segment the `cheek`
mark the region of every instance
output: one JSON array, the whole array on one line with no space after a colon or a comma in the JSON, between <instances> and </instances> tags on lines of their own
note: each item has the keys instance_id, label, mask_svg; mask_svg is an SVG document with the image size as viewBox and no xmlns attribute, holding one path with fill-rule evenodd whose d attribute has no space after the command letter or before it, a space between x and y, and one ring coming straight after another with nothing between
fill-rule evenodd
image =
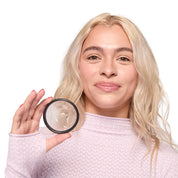
<instances>
[{"instance_id":1,"label":"cheek","mask_svg":"<svg viewBox=\"0 0 178 178\"><path fill-rule=\"evenodd\" d=\"M130 67L127 71L123 72L122 77L122 79L123 83L133 88L136 88L138 78L138 74L134 66Z\"/></svg>"},{"instance_id":2,"label":"cheek","mask_svg":"<svg viewBox=\"0 0 178 178\"><path fill-rule=\"evenodd\" d=\"M94 75L96 78L96 74L95 76L96 72L95 68L91 65L88 65L81 63L79 68L80 74L81 80L82 78L83 85L85 85L89 82L93 80L92 79L94 78Z\"/></svg>"},{"instance_id":3,"label":"cheek","mask_svg":"<svg viewBox=\"0 0 178 178\"><path fill-rule=\"evenodd\" d=\"M80 65L80 75L83 86L84 92L86 89L87 87L88 89L88 85L90 81L91 71L88 69L90 68L88 68L84 65Z\"/></svg>"},{"instance_id":4,"label":"cheek","mask_svg":"<svg viewBox=\"0 0 178 178\"><path fill-rule=\"evenodd\" d=\"M89 73L88 69L86 68L82 65L80 67L80 76L84 85L85 81L86 83Z\"/></svg>"},{"instance_id":5,"label":"cheek","mask_svg":"<svg viewBox=\"0 0 178 178\"><path fill-rule=\"evenodd\" d=\"M130 99L133 95L137 86L138 73L137 72L135 69L136 68L132 68L126 72L122 77L123 91L124 94L126 99Z\"/></svg>"}]
</instances>

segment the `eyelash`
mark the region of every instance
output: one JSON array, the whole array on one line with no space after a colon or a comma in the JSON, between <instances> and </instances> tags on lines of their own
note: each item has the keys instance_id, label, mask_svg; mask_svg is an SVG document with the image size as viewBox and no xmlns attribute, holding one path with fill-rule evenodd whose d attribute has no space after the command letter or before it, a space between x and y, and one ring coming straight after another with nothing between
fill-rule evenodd
<instances>
[{"instance_id":1,"label":"eyelash","mask_svg":"<svg viewBox=\"0 0 178 178\"><path fill-rule=\"evenodd\" d=\"M100 59L98 56L94 55L87 57L88 60L95 60Z\"/></svg>"},{"instance_id":2,"label":"eyelash","mask_svg":"<svg viewBox=\"0 0 178 178\"><path fill-rule=\"evenodd\" d=\"M121 63L127 63L131 61L129 58L123 56L116 59ZM95 61L102 59L96 55L92 55L86 58L88 59L86 60Z\"/></svg>"},{"instance_id":3,"label":"eyelash","mask_svg":"<svg viewBox=\"0 0 178 178\"><path fill-rule=\"evenodd\" d=\"M125 57L120 57L118 60L122 62L130 62L131 60L129 58Z\"/></svg>"}]
</instances>

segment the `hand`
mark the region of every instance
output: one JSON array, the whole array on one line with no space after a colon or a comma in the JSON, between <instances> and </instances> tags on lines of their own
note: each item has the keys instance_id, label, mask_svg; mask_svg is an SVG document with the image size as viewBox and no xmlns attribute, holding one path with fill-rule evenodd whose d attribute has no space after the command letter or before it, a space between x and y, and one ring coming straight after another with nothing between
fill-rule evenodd
<instances>
[{"instance_id":1,"label":"hand","mask_svg":"<svg viewBox=\"0 0 178 178\"><path fill-rule=\"evenodd\" d=\"M28 134L36 132L39 130L39 125L41 117L45 108L48 103L52 101L52 97L45 99L40 102L45 93L44 89L41 89L37 94L37 92L33 90L26 99L24 103L19 107L14 116L13 121L11 132L13 134ZM68 138L69 138L72 136L68 133L64 134L57 135L51 138L46 140L46 150L48 151L55 146L62 142Z\"/></svg>"}]
</instances>

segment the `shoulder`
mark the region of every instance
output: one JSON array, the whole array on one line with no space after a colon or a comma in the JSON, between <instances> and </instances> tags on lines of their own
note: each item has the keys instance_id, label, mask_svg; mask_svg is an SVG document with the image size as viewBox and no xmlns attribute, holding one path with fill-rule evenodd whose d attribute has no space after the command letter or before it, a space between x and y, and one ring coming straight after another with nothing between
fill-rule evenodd
<instances>
[{"instance_id":1,"label":"shoulder","mask_svg":"<svg viewBox=\"0 0 178 178\"><path fill-rule=\"evenodd\" d=\"M164 143L161 143L159 149L158 156L163 159L169 160L169 159L173 160L171 159L178 159L178 151L174 149L169 145Z\"/></svg>"},{"instance_id":2,"label":"shoulder","mask_svg":"<svg viewBox=\"0 0 178 178\"><path fill-rule=\"evenodd\" d=\"M178 151L177 151L170 146L170 145L163 143L161 143L160 146L158 153L158 157L157 162L159 167L162 171L162 173L164 172L163 176L164 175L168 176L174 176L178 174Z\"/></svg>"}]
</instances>

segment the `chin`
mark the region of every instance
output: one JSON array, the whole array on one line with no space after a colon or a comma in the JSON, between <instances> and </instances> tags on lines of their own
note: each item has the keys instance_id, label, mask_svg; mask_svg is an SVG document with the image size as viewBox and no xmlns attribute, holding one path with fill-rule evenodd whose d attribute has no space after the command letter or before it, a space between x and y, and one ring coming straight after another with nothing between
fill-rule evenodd
<instances>
[{"instance_id":1,"label":"chin","mask_svg":"<svg viewBox=\"0 0 178 178\"><path fill-rule=\"evenodd\" d=\"M96 107L103 109L110 109L115 108L120 105L121 102L119 100L117 101L111 98L101 98L103 99L100 98L99 100L95 100L97 101L93 103L97 106Z\"/></svg>"}]
</instances>

